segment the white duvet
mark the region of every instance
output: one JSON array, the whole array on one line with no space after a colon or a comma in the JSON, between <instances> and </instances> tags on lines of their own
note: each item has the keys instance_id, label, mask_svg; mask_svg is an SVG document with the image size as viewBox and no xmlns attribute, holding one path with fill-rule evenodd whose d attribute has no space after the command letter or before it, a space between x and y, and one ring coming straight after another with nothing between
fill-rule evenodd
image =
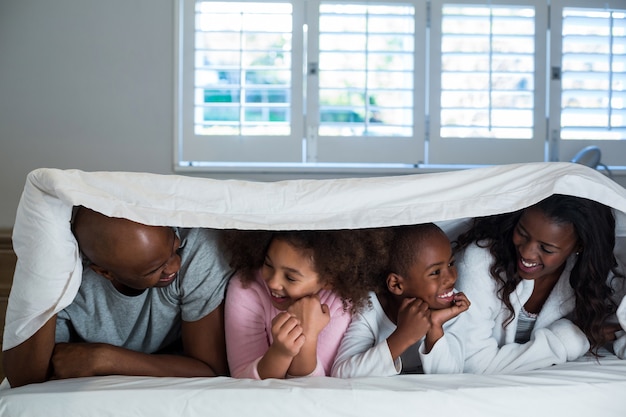
<instances>
[{"instance_id":1,"label":"white duvet","mask_svg":"<svg viewBox=\"0 0 626 417\"><path fill-rule=\"evenodd\" d=\"M333 229L396 225L435 221L453 236L466 225L467 218L516 210L534 203L556 192L594 199L616 209L618 244L615 251L622 264L626 266L626 190L595 170L568 163L537 163L476 169L446 173L364 179L290 181L267 183L213 180L172 175L45 169L34 170L28 177L18 210L12 239L18 260L8 307L3 349L9 349L27 339L48 319L71 302L79 286L82 272L78 249L69 224L73 205L84 205L108 215L123 217L149 224L162 225L254 229ZM387 378L340 379L327 377L256 381L230 378L159 378L114 376L66 379L10 389L6 380L0 386L0 417L115 417L289 416L344 416L365 417L455 414L472 417L518 416L523 417L588 416L617 417L626 415L626 362L608 353L599 360L588 356L571 363L514 375L403 375ZM626 335L614 346L626 356ZM626 327L626 302L621 305L619 314Z\"/></svg>"},{"instance_id":2,"label":"white duvet","mask_svg":"<svg viewBox=\"0 0 626 417\"><path fill-rule=\"evenodd\" d=\"M626 189L595 170L573 163L534 163L491 167L441 173L390 177L326 180L294 180L270 183L209 179L172 175L120 172L85 172L77 170L40 169L29 173L18 208L13 234L13 245L18 258L6 316L3 350L10 349L30 337L54 314L68 305L77 293L82 273L79 252L69 224L73 205L83 205L110 216L123 217L147 224L193 227L256 229L328 229L361 228L429 222L436 222L452 233L466 218L516 210L532 204L554 193L574 195L596 200L616 209L618 244L616 252L621 261L626 261Z\"/></svg>"}]
</instances>

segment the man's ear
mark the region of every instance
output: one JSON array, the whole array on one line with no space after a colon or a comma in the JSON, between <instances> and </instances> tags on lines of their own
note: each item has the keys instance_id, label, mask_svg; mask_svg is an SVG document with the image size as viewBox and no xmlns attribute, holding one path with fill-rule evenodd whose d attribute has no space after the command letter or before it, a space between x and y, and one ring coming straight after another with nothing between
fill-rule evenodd
<instances>
[{"instance_id":1,"label":"man's ear","mask_svg":"<svg viewBox=\"0 0 626 417\"><path fill-rule=\"evenodd\" d=\"M386 281L388 290L393 294L398 296L402 295L403 291L403 277L395 273L390 273L387 277Z\"/></svg>"},{"instance_id":2,"label":"man's ear","mask_svg":"<svg viewBox=\"0 0 626 417\"><path fill-rule=\"evenodd\" d=\"M89 266L93 271L102 276L106 279L110 281L113 281L114 279L111 273L106 269L98 265L94 264L90 264Z\"/></svg>"}]
</instances>

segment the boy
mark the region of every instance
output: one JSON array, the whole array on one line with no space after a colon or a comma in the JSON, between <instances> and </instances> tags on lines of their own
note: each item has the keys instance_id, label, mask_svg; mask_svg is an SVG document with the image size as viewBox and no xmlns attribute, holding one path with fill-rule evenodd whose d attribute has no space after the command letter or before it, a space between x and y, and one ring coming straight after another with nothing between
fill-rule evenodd
<instances>
[{"instance_id":1,"label":"boy","mask_svg":"<svg viewBox=\"0 0 626 417\"><path fill-rule=\"evenodd\" d=\"M395 228L390 251L389 270L381 289L370 295L372 306L354 317L343 339L336 359L333 366L332 375L338 377L387 376L403 373L460 373L463 369L463 351L461 341L452 335L444 335L444 329L453 325L457 316L468 309L470 304L465 295L454 291L457 274L450 241L443 231L433 223Z\"/></svg>"}]
</instances>

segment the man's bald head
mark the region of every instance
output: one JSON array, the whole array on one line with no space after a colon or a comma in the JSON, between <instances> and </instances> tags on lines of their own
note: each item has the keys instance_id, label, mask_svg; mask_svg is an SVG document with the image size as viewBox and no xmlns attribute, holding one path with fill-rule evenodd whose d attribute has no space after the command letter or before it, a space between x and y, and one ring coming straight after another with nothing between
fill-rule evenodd
<instances>
[{"instance_id":1,"label":"man's bald head","mask_svg":"<svg viewBox=\"0 0 626 417\"><path fill-rule=\"evenodd\" d=\"M180 243L172 228L164 226L151 226L120 218L109 217L90 209L80 206L75 215L73 225L73 231L82 252L92 263L92 269L111 280L124 282L124 284L135 288L144 286L144 278L154 271L155 276L145 280L148 286L159 285L159 281L165 276L170 278L177 272L180 265L180 258L176 253Z\"/></svg>"}]
</instances>

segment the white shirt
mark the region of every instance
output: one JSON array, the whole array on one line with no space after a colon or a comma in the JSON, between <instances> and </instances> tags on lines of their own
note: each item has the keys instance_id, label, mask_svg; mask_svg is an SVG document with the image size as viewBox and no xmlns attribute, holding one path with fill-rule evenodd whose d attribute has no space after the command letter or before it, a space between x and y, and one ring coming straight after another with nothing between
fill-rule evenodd
<instances>
[{"instance_id":1,"label":"white shirt","mask_svg":"<svg viewBox=\"0 0 626 417\"><path fill-rule=\"evenodd\" d=\"M424 353L423 339L409 348L394 362L386 340L395 331L396 326L386 315L376 296L372 291L369 297L372 303L372 307L366 307L359 313L354 316L346 333L343 338L331 372L332 376L344 378L372 376L390 376L402 373L461 373L463 368L463 345L449 330L459 325L459 319L464 313L446 322L444 326L444 336L438 340L428 354Z\"/></svg>"}]
</instances>

